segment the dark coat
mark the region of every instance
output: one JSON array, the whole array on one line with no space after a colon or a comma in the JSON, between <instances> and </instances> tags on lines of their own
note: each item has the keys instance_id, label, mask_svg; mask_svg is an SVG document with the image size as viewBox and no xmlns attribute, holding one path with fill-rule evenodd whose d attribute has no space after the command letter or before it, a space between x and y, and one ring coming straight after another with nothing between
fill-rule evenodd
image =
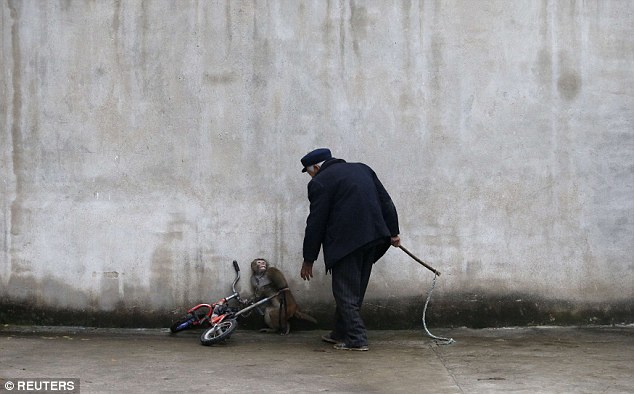
<instances>
[{"instance_id":1,"label":"dark coat","mask_svg":"<svg viewBox=\"0 0 634 394\"><path fill-rule=\"evenodd\" d=\"M308 183L308 196L310 203L310 211L307 221L303 246L303 257L305 261L316 261L322 244L326 268L330 269L342 258L361 247L371 243L384 242L386 246L384 251L375 258L379 259L389 246L389 237L399 235L398 217L396 209L389 195L371 168L363 163L348 163L341 159L332 159L325 162L312 180Z\"/></svg>"}]
</instances>

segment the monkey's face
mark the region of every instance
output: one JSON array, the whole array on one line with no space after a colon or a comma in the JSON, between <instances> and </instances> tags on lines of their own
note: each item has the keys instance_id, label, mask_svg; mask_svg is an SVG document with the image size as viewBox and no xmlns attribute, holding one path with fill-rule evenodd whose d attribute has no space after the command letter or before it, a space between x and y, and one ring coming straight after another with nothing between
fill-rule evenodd
<instances>
[{"instance_id":1,"label":"monkey's face","mask_svg":"<svg viewBox=\"0 0 634 394\"><path fill-rule=\"evenodd\" d=\"M252 270L255 274L260 274L264 273L267 269L268 267L268 263L266 260L262 259L257 259L252 262L251 266Z\"/></svg>"}]
</instances>

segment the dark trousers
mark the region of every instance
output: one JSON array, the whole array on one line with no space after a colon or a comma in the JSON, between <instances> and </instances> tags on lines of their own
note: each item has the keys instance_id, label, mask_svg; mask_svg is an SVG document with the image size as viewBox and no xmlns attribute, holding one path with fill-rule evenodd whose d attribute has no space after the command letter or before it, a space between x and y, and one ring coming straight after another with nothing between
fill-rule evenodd
<instances>
[{"instance_id":1,"label":"dark trousers","mask_svg":"<svg viewBox=\"0 0 634 394\"><path fill-rule=\"evenodd\" d=\"M361 308L369 281L373 264L386 250L385 245L371 245L360 248L338 261L332 269L332 291L336 303L335 324L332 336L343 341L349 346L363 346L368 344L365 325L361 317Z\"/></svg>"}]
</instances>

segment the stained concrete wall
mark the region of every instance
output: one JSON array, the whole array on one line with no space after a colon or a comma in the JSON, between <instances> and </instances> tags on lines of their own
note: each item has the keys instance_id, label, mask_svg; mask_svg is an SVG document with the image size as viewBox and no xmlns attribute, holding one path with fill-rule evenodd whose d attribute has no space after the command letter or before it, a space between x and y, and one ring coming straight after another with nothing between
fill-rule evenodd
<instances>
[{"instance_id":1,"label":"stained concrete wall","mask_svg":"<svg viewBox=\"0 0 634 394\"><path fill-rule=\"evenodd\" d=\"M432 316L437 322L460 325L633 320L634 236L634 3L630 1L280 1L1 1L2 25L0 190L1 212L0 294L4 321L24 319L24 307L34 314L29 319L58 322L65 313L104 325L98 315L116 312L124 316L164 316L190 304L226 294L233 277L230 261L237 259L244 267L254 257L265 256L284 271L304 308L327 320L332 302L321 259L315 267L316 278L308 284L299 278L302 238L307 211L306 176L300 173L299 158L312 148L329 146L336 156L373 165L399 209L403 244L441 271ZM416 321L433 275L394 248L375 266L365 311L369 318Z\"/></svg>"}]
</instances>

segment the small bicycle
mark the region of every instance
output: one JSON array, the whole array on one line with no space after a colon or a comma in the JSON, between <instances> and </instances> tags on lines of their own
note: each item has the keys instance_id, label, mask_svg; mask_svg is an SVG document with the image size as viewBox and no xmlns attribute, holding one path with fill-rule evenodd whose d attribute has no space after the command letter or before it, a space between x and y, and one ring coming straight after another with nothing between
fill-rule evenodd
<instances>
[{"instance_id":1,"label":"small bicycle","mask_svg":"<svg viewBox=\"0 0 634 394\"><path fill-rule=\"evenodd\" d=\"M189 309L186 315L179 319L169 327L172 334L189 329L199 327L206 328L200 337L201 344L207 346L227 340L236 329L238 325L237 318L246 314L252 310L276 297L288 289L287 288L281 289L276 293L268 297L261 299L256 302L242 299L235 287L240 278L240 269L238 263L234 259L233 264L236 273L236 277L232 284L232 294L219 300L212 304L199 304ZM227 303L235 298L240 306L231 306Z\"/></svg>"}]
</instances>

